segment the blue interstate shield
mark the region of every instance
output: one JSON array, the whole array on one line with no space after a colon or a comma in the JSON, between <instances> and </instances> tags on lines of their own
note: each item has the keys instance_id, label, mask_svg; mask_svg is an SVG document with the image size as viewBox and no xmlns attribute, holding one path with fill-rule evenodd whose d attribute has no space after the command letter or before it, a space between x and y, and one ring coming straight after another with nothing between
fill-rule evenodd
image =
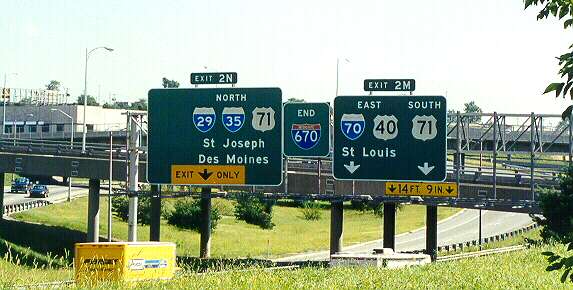
<instances>
[{"instance_id":1,"label":"blue interstate shield","mask_svg":"<svg viewBox=\"0 0 573 290\"><path fill-rule=\"evenodd\" d=\"M209 131L214 127L216 115L213 107L196 107L193 112L193 122L195 126L200 132L205 133Z\"/></svg>"},{"instance_id":2,"label":"blue interstate shield","mask_svg":"<svg viewBox=\"0 0 573 290\"><path fill-rule=\"evenodd\" d=\"M234 133L241 129L244 123L245 119L245 115L244 111L242 107L224 107L222 114L222 121L225 128L230 132Z\"/></svg>"},{"instance_id":3,"label":"blue interstate shield","mask_svg":"<svg viewBox=\"0 0 573 290\"><path fill-rule=\"evenodd\" d=\"M365 129L365 120L363 114L343 114L341 121L341 131L343 132L344 136L351 140L356 140L361 136Z\"/></svg>"},{"instance_id":4,"label":"blue interstate shield","mask_svg":"<svg viewBox=\"0 0 573 290\"><path fill-rule=\"evenodd\" d=\"M319 142L321 135L321 124L293 124L291 128L291 136L295 144L302 149L308 150L316 146Z\"/></svg>"}]
</instances>

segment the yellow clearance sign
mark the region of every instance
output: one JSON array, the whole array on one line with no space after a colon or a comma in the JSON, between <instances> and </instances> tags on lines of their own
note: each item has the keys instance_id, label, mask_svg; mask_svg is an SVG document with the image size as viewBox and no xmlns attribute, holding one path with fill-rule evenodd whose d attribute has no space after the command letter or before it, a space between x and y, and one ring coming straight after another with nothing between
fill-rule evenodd
<instances>
[{"instance_id":1,"label":"yellow clearance sign","mask_svg":"<svg viewBox=\"0 0 573 290\"><path fill-rule=\"evenodd\" d=\"M245 184L245 165L171 165L171 184Z\"/></svg>"},{"instance_id":2,"label":"yellow clearance sign","mask_svg":"<svg viewBox=\"0 0 573 290\"><path fill-rule=\"evenodd\" d=\"M424 183L402 182L386 182L385 191L385 195L394 196L419 196L442 197L458 197L458 188L456 183L451 183L447 182L443 183Z\"/></svg>"}]
</instances>

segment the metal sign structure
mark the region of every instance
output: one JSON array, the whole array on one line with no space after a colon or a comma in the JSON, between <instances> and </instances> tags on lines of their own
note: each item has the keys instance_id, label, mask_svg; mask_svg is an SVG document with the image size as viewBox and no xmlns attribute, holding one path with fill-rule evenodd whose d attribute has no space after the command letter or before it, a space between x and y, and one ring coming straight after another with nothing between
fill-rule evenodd
<instances>
[{"instance_id":1,"label":"metal sign structure","mask_svg":"<svg viewBox=\"0 0 573 290\"><path fill-rule=\"evenodd\" d=\"M207 89L153 89L149 91L148 182L155 184L179 184L202 185L208 184L251 185L279 185L282 181L282 105L281 89L277 88L229 88Z\"/></svg>"},{"instance_id":2,"label":"metal sign structure","mask_svg":"<svg viewBox=\"0 0 573 290\"><path fill-rule=\"evenodd\" d=\"M237 84L237 72L212 72L210 73L191 73L190 78L191 84L199 85L216 84Z\"/></svg>"},{"instance_id":3,"label":"metal sign structure","mask_svg":"<svg viewBox=\"0 0 573 290\"><path fill-rule=\"evenodd\" d=\"M364 90L367 91L407 91L411 92L415 90L415 79L365 79L364 82Z\"/></svg>"},{"instance_id":4,"label":"metal sign structure","mask_svg":"<svg viewBox=\"0 0 573 290\"><path fill-rule=\"evenodd\" d=\"M330 105L327 103L285 103L283 108L284 118L284 152L286 156L293 157L324 157L328 156L330 149Z\"/></svg>"},{"instance_id":5,"label":"metal sign structure","mask_svg":"<svg viewBox=\"0 0 573 290\"><path fill-rule=\"evenodd\" d=\"M441 96L340 96L335 99L333 172L335 178L345 180L382 180L405 181L443 181L446 177L446 99Z\"/></svg>"},{"instance_id":6,"label":"metal sign structure","mask_svg":"<svg viewBox=\"0 0 573 290\"><path fill-rule=\"evenodd\" d=\"M457 184L453 182L433 183L423 183L401 182L386 182L385 187L385 195L390 196L417 196L440 197L458 197L458 188Z\"/></svg>"}]
</instances>

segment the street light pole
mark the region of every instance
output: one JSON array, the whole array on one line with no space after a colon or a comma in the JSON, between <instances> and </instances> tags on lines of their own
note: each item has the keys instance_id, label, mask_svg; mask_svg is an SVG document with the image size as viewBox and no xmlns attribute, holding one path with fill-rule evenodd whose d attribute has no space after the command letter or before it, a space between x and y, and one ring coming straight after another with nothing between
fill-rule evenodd
<instances>
[{"instance_id":1,"label":"street light pole","mask_svg":"<svg viewBox=\"0 0 573 290\"><path fill-rule=\"evenodd\" d=\"M3 99L3 117L2 130L2 134L6 134L5 131L6 113L6 99L4 95L2 95ZM4 78L3 89L7 88L6 87L7 81L7 73L4 73ZM17 73L9 73L12 75L17 75Z\"/></svg>"},{"instance_id":2,"label":"street light pole","mask_svg":"<svg viewBox=\"0 0 573 290\"><path fill-rule=\"evenodd\" d=\"M88 49L86 47L85 61L84 82L83 106L83 124L82 145L82 153L86 152L85 151L86 143L86 120L87 98L87 80L88 64L88 60L91 53L98 49L102 49L102 48L110 52L114 50L111 48L105 47L101 46L103 47L97 47L93 49L88 52Z\"/></svg>"},{"instance_id":3,"label":"street light pole","mask_svg":"<svg viewBox=\"0 0 573 290\"><path fill-rule=\"evenodd\" d=\"M74 121L72 116L59 109L52 108L51 111L57 111L61 113L67 117L70 118L71 128L70 147L70 149L73 149L74 131ZM68 202L71 201L71 190L72 178L73 177L69 176L68 181L68 193L67 200Z\"/></svg>"}]
</instances>

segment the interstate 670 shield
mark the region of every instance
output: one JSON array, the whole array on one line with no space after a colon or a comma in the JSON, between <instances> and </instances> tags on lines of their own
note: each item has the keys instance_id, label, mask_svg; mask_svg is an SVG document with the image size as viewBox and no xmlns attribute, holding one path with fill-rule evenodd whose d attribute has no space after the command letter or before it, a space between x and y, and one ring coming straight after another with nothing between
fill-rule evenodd
<instances>
[{"instance_id":1,"label":"interstate 670 shield","mask_svg":"<svg viewBox=\"0 0 573 290\"><path fill-rule=\"evenodd\" d=\"M443 181L446 177L446 99L441 96L340 96L335 99L333 172L335 178L345 180L381 180L404 181Z\"/></svg>"},{"instance_id":2,"label":"interstate 670 shield","mask_svg":"<svg viewBox=\"0 0 573 290\"><path fill-rule=\"evenodd\" d=\"M284 114L284 151L286 156L295 157L323 157L328 155L330 150L330 127L329 123L330 113L330 106L326 103L285 103L283 108Z\"/></svg>"}]
</instances>

